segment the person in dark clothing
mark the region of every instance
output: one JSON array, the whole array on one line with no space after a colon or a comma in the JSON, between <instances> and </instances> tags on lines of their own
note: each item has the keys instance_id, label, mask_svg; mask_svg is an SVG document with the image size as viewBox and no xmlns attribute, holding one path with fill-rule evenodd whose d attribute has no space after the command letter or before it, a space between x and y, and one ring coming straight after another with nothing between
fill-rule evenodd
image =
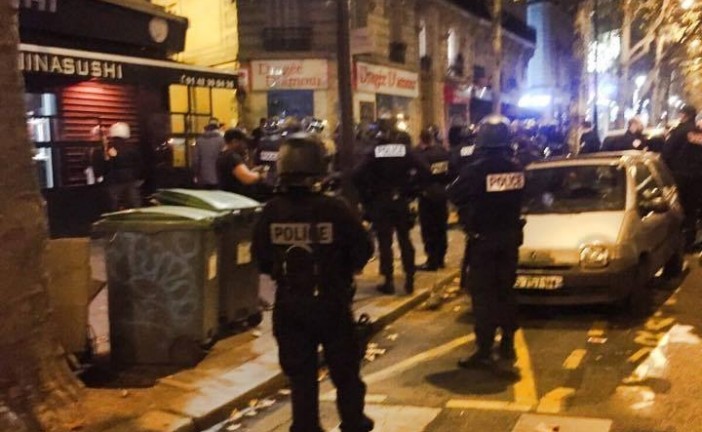
<instances>
[{"instance_id":1,"label":"person in dark clothing","mask_svg":"<svg viewBox=\"0 0 702 432\"><path fill-rule=\"evenodd\" d=\"M601 142L597 132L594 128L592 122L588 121L583 121L581 125L582 130L581 133L579 145L579 150L580 154L584 154L593 153L600 151L601 147Z\"/></svg>"},{"instance_id":2,"label":"person in dark clothing","mask_svg":"<svg viewBox=\"0 0 702 432\"><path fill-rule=\"evenodd\" d=\"M643 133L644 129L643 122L637 117L633 117L628 121L627 130L624 135L618 139L611 140L604 146L603 150L610 151L644 150L646 149L646 139Z\"/></svg>"},{"instance_id":3,"label":"person in dark clothing","mask_svg":"<svg viewBox=\"0 0 702 432\"><path fill-rule=\"evenodd\" d=\"M316 185L326 173L323 144L309 134L299 133L288 136L280 150L279 169L281 193L267 204L255 229L252 251L261 273L270 275L277 284L273 321L273 332L279 347L279 358L282 369L290 380L293 418L290 432L322 432L319 416L318 347L322 346L331 378L338 391L338 408L341 419L340 430L344 432L365 432L373 430L373 421L364 414L365 385L360 377L361 351L351 307L354 295L354 274L362 270L372 255L373 245L361 221L343 201L318 192Z\"/></svg>"},{"instance_id":4,"label":"person in dark clothing","mask_svg":"<svg viewBox=\"0 0 702 432\"><path fill-rule=\"evenodd\" d=\"M255 154L260 144L260 142L265 133L265 129L267 122L267 118L260 118L258 127L252 130L251 136L252 134L252 139L249 144L249 150L250 154Z\"/></svg>"},{"instance_id":5,"label":"person in dark clothing","mask_svg":"<svg viewBox=\"0 0 702 432\"><path fill-rule=\"evenodd\" d=\"M193 165L196 185L203 189L217 189L219 185L217 170L217 160L225 145L224 140L220 132L220 124L219 120L213 118L205 128L204 134L197 139L194 154Z\"/></svg>"},{"instance_id":6,"label":"person in dark clothing","mask_svg":"<svg viewBox=\"0 0 702 432\"><path fill-rule=\"evenodd\" d=\"M246 196L256 199L257 198L256 190L254 186L262 181L264 177L259 171L250 169L246 164L246 143L248 139L247 135L242 131L238 129L230 129L225 132L224 136L225 146L220 153L216 163L219 186L221 190Z\"/></svg>"},{"instance_id":7,"label":"person in dark clothing","mask_svg":"<svg viewBox=\"0 0 702 432\"><path fill-rule=\"evenodd\" d=\"M521 165L525 167L532 163L541 159L543 159L541 155L535 148L534 144L528 136L524 134L518 134L514 140L516 148L515 156Z\"/></svg>"},{"instance_id":8,"label":"person in dark clothing","mask_svg":"<svg viewBox=\"0 0 702 432\"><path fill-rule=\"evenodd\" d=\"M522 166L514 159L510 145L510 132L508 119L492 114L484 119L478 130L476 157L474 162L462 170L457 180L448 189L450 200L462 210L467 237L464 267L466 284L471 294L474 314L477 349L474 354L459 361L459 366L464 368L490 367L493 363L492 351L498 327L503 332L499 350L501 360L515 361L514 336L518 328L517 317L517 305L513 287L515 282L518 259L518 250L522 240L522 226L521 211L525 178Z\"/></svg>"},{"instance_id":9,"label":"person in dark clothing","mask_svg":"<svg viewBox=\"0 0 702 432\"><path fill-rule=\"evenodd\" d=\"M416 187L430 177L429 169L421 162L411 150L411 139L407 133L395 130L382 129L378 137L372 151L354 172L353 179L368 218L372 224L377 236L380 259L380 271L386 281L376 288L385 295L395 293L392 244L393 233L397 233L405 276L405 292L409 294L414 292L415 251L410 238L410 231L414 223L409 206L416 193Z\"/></svg>"},{"instance_id":10,"label":"person in dark clothing","mask_svg":"<svg viewBox=\"0 0 702 432\"><path fill-rule=\"evenodd\" d=\"M702 200L700 196L700 187L702 183L702 146L695 140L697 129L695 123L695 119L697 112L694 106L686 105L680 109L680 123L670 133L663 148L662 157L669 167L677 183L680 200L685 213L684 231L687 249L692 248L696 242L697 232L697 222L702 204Z\"/></svg>"},{"instance_id":11,"label":"person in dark clothing","mask_svg":"<svg viewBox=\"0 0 702 432\"><path fill-rule=\"evenodd\" d=\"M431 170L431 179L423 186L419 199L419 220L427 261L416 269L420 271L435 271L445 266L445 257L447 249L448 211L448 205L446 191L446 187L451 181L449 174L449 152L436 143L432 130L426 129L421 132L419 145L415 150L417 157Z\"/></svg>"},{"instance_id":12,"label":"person in dark clothing","mask_svg":"<svg viewBox=\"0 0 702 432\"><path fill-rule=\"evenodd\" d=\"M143 165L141 153L136 144L129 142L130 136L130 128L128 124L121 122L117 122L110 127L108 132L109 138L104 153L104 177L108 192L112 211L141 207L142 203L140 189L142 182L142 175Z\"/></svg>"}]
</instances>

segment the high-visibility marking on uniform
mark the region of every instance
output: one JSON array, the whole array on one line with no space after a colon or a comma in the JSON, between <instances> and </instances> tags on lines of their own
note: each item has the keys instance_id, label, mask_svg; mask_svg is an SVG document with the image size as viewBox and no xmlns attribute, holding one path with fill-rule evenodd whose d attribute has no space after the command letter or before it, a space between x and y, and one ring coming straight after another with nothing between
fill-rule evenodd
<instances>
[{"instance_id":1,"label":"high-visibility marking on uniform","mask_svg":"<svg viewBox=\"0 0 702 432\"><path fill-rule=\"evenodd\" d=\"M387 144L383 145L375 146L374 152L376 158L398 158L405 157L407 149L405 145L401 144Z\"/></svg>"},{"instance_id":2,"label":"high-visibility marking on uniform","mask_svg":"<svg viewBox=\"0 0 702 432\"><path fill-rule=\"evenodd\" d=\"M330 244L334 241L333 223L319 223L315 224L303 223L273 223L270 227L270 233L271 243L275 245L281 245L318 244ZM313 230L316 230L316 236L313 236Z\"/></svg>"},{"instance_id":3,"label":"high-visibility marking on uniform","mask_svg":"<svg viewBox=\"0 0 702 432\"><path fill-rule=\"evenodd\" d=\"M463 157L469 157L473 155L475 150L475 146L473 145L471 146L466 146L461 148L460 151L460 156Z\"/></svg>"},{"instance_id":4,"label":"high-visibility marking on uniform","mask_svg":"<svg viewBox=\"0 0 702 432\"><path fill-rule=\"evenodd\" d=\"M446 160L445 162L438 162L431 164L431 172L434 176L435 175L443 174L448 172L449 164Z\"/></svg>"},{"instance_id":5,"label":"high-visibility marking on uniform","mask_svg":"<svg viewBox=\"0 0 702 432\"><path fill-rule=\"evenodd\" d=\"M486 179L486 188L487 192L502 192L520 190L524 189L525 185L525 177L523 172L513 172L511 173L489 174Z\"/></svg>"},{"instance_id":6,"label":"high-visibility marking on uniform","mask_svg":"<svg viewBox=\"0 0 702 432\"><path fill-rule=\"evenodd\" d=\"M280 152L272 151L261 151L260 156L259 156L261 161L270 162L274 162L278 160L278 153Z\"/></svg>"}]
</instances>

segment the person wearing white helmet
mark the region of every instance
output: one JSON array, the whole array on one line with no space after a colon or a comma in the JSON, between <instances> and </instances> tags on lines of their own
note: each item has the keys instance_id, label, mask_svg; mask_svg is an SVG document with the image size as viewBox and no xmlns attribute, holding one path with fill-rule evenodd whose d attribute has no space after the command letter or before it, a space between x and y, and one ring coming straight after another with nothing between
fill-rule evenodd
<instances>
[{"instance_id":1,"label":"person wearing white helmet","mask_svg":"<svg viewBox=\"0 0 702 432\"><path fill-rule=\"evenodd\" d=\"M131 136L129 124L122 122L118 122L111 125L108 132L108 142L105 149L104 158L106 167L105 172L105 181L110 198L111 210L116 211L122 209L136 208L141 207L141 200L140 187L142 183L142 159L141 154L136 144L129 142Z\"/></svg>"}]
</instances>

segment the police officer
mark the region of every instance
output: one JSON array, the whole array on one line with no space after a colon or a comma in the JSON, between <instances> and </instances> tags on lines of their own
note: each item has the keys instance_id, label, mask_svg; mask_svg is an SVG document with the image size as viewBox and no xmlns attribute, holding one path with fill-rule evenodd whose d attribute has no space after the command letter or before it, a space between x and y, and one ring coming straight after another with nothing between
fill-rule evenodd
<instances>
[{"instance_id":1,"label":"police officer","mask_svg":"<svg viewBox=\"0 0 702 432\"><path fill-rule=\"evenodd\" d=\"M280 365L291 382L293 421L290 432L322 432L319 420L318 345L322 346L332 380L337 388L342 432L365 432L373 430L373 421L364 415L364 400L366 388L360 377L361 349L356 333L351 307L354 294L353 275L362 269L373 254L373 245L361 222L344 202L318 193L318 183L325 174L324 152L322 143L308 134L299 133L288 136L281 148L277 167L280 178L280 194L266 205L256 229L252 248L261 273L270 275L277 284L276 299L273 315L273 331L279 346Z\"/></svg>"},{"instance_id":2,"label":"police officer","mask_svg":"<svg viewBox=\"0 0 702 432\"><path fill-rule=\"evenodd\" d=\"M514 348L514 335L517 329L517 305L513 289L518 261L518 250L522 240L522 220L520 216L525 179L523 168L514 158L510 143L510 130L508 120L501 116L491 115L480 123L477 138L476 160L462 170L458 178L449 188L449 196L452 202L461 209L467 234L467 244L464 264L475 317L475 328L477 349L473 355L459 361L459 366L467 368L492 366L492 351L497 329L503 332L498 354L504 360L513 361L516 356Z\"/></svg>"},{"instance_id":3,"label":"police officer","mask_svg":"<svg viewBox=\"0 0 702 432\"><path fill-rule=\"evenodd\" d=\"M451 181L449 174L449 153L437 141L433 128L427 128L421 132L419 144L415 150L417 157L431 170L431 177L422 189L419 201L419 219L422 237L427 258L426 263L417 267L418 271L435 271L445 266L444 262L447 249L448 209L446 187Z\"/></svg>"},{"instance_id":4,"label":"police officer","mask_svg":"<svg viewBox=\"0 0 702 432\"><path fill-rule=\"evenodd\" d=\"M410 148L411 139L408 134L395 128L389 129L381 124L381 130L376 139L372 150L361 163L354 173L353 179L368 218L372 223L377 236L380 259L380 271L386 280L376 288L382 293L391 294L395 293L392 244L393 232L397 234L405 276L405 293L410 294L414 292L415 251L410 238L410 231L414 222L409 206L416 194L417 181L421 183L430 177L429 169L419 160Z\"/></svg>"},{"instance_id":5,"label":"police officer","mask_svg":"<svg viewBox=\"0 0 702 432\"><path fill-rule=\"evenodd\" d=\"M695 142L696 132L695 119L697 112L693 105L685 105L680 110L680 124L672 130L663 148L662 156L670 168L678 186L681 203L685 211L685 218L684 229L686 246L689 250L694 246L697 233L696 226L702 204L699 189L702 182L702 146Z\"/></svg>"}]
</instances>

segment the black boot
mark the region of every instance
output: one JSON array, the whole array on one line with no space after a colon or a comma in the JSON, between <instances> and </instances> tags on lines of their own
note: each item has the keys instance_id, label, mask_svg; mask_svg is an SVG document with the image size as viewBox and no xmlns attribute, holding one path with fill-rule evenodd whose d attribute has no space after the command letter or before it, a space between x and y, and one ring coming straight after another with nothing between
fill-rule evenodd
<instances>
[{"instance_id":1,"label":"black boot","mask_svg":"<svg viewBox=\"0 0 702 432\"><path fill-rule=\"evenodd\" d=\"M460 368L467 369L491 369L494 365L494 361L491 354L489 350L481 350L479 349L469 357L463 358L459 360L458 365Z\"/></svg>"},{"instance_id":2,"label":"black boot","mask_svg":"<svg viewBox=\"0 0 702 432\"><path fill-rule=\"evenodd\" d=\"M414 275L407 275L406 277L404 289L405 289L406 294L411 295L414 293Z\"/></svg>"},{"instance_id":3,"label":"black boot","mask_svg":"<svg viewBox=\"0 0 702 432\"><path fill-rule=\"evenodd\" d=\"M375 289L382 294L391 295L395 293L395 288L394 284L391 280L387 280L382 284L378 285Z\"/></svg>"},{"instance_id":4,"label":"black boot","mask_svg":"<svg viewBox=\"0 0 702 432\"><path fill-rule=\"evenodd\" d=\"M514 362L517 358L514 342L514 334L503 334L501 340L498 351L499 356L501 360L510 361Z\"/></svg>"},{"instance_id":5,"label":"black boot","mask_svg":"<svg viewBox=\"0 0 702 432\"><path fill-rule=\"evenodd\" d=\"M417 272L418 271L427 272L434 272L438 270L439 266L427 261L427 262L423 264L416 267Z\"/></svg>"}]
</instances>

